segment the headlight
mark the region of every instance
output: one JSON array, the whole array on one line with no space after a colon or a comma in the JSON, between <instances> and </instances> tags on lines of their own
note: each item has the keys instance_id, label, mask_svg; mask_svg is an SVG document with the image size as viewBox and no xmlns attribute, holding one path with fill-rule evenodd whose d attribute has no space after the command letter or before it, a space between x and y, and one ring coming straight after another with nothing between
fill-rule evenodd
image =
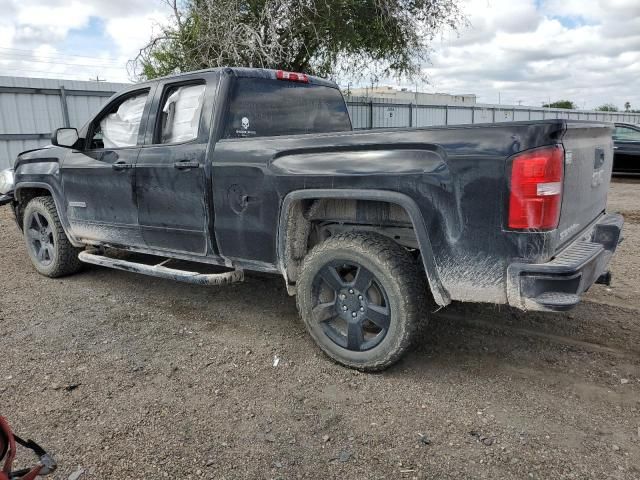
<instances>
[{"instance_id":1,"label":"headlight","mask_svg":"<svg viewBox=\"0 0 640 480\"><path fill-rule=\"evenodd\" d=\"M13 169L7 169L0 171L0 194L4 195L13 191L14 185L14 180Z\"/></svg>"}]
</instances>

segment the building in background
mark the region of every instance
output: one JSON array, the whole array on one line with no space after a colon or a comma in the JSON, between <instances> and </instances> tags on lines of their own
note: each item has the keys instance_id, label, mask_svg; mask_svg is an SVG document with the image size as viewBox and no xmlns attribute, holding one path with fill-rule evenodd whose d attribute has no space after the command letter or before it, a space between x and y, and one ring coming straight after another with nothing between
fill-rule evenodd
<instances>
[{"instance_id":1,"label":"building in background","mask_svg":"<svg viewBox=\"0 0 640 480\"><path fill-rule=\"evenodd\" d=\"M354 97L372 97L378 99L384 99L399 103L411 103L425 105L453 105L470 106L476 104L476 94L462 94L430 93L413 91L407 88L397 88L389 86L380 86L371 88L357 88L349 89L350 95Z\"/></svg>"}]
</instances>

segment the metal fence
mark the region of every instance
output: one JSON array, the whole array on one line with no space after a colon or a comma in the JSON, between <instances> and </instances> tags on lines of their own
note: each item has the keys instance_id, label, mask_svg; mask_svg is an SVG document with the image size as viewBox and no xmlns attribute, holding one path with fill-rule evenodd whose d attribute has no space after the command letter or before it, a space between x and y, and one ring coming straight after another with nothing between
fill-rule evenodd
<instances>
[{"instance_id":1,"label":"metal fence","mask_svg":"<svg viewBox=\"0 0 640 480\"><path fill-rule=\"evenodd\" d=\"M77 81L16 77L0 77L0 170L11 166L19 153L26 150L36 148L50 143L51 132L57 128L67 126L80 127L103 105L112 94L126 86L126 84L84 81Z\"/></svg>"},{"instance_id":2,"label":"metal fence","mask_svg":"<svg viewBox=\"0 0 640 480\"><path fill-rule=\"evenodd\" d=\"M592 120L597 121L635 123L640 123L640 114L621 112L605 112L539 108L531 107L477 104L473 106L445 105L418 105L410 103L397 103L387 99L360 97L347 97L347 103L354 129L398 128L435 126L533 120L558 119Z\"/></svg>"},{"instance_id":3,"label":"metal fence","mask_svg":"<svg viewBox=\"0 0 640 480\"><path fill-rule=\"evenodd\" d=\"M112 94L124 88L128 84L15 77L0 77L0 170L11 166L19 152L49 144L52 130L66 126L80 127L103 106ZM562 118L569 119L617 122L640 123L640 114L617 112L598 112L497 105L454 106L450 105L419 105L392 101L388 99L360 97L347 97L347 102L353 125L357 129L416 127Z\"/></svg>"}]
</instances>

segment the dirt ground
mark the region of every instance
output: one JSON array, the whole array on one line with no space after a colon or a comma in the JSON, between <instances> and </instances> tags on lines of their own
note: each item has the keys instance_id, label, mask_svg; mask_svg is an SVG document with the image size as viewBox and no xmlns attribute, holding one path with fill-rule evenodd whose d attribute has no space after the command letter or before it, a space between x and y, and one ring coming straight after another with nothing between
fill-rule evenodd
<instances>
[{"instance_id":1,"label":"dirt ground","mask_svg":"<svg viewBox=\"0 0 640 480\"><path fill-rule=\"evenodd\" d=\"M18 434L36 439L53 452L61 467L53 478L64 479L81 472L80 479L233 478L590 478L640 479L640 180L617 180L611 188L610 211L622 211L627 219L625 238L613 265L613 287L594 286L577 309L565 314L520 313L511 309L477 305L454 305L434 315L416 350L395 367L381 374L363 374L340 367L326 359L307 336L280 278L251 275L245 283L219 288L196 287L95 267L69 278L50 280L38 275L32 268L8 208L0 208L0 366L0 413L8 417ZM31 457L22 455L21 465Z\"/></svg>"}]
</instances>

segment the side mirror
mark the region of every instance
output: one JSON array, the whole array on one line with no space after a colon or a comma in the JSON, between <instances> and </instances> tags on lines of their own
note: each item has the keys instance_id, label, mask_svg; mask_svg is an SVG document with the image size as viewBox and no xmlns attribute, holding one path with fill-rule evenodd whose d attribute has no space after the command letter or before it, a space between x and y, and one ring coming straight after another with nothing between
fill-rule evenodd
<instances>
[{"instance_id":1,"label":"side mirror","mask_svg":"<svg viewBox=\"0 0 640 480\"><path fill-rule=\"evenodd\" d=\"M52 134L52 144L56 146L71 148L78 142L79 138L78 132L76 128L59 128Z\"/></svg>"}]
</instances>

